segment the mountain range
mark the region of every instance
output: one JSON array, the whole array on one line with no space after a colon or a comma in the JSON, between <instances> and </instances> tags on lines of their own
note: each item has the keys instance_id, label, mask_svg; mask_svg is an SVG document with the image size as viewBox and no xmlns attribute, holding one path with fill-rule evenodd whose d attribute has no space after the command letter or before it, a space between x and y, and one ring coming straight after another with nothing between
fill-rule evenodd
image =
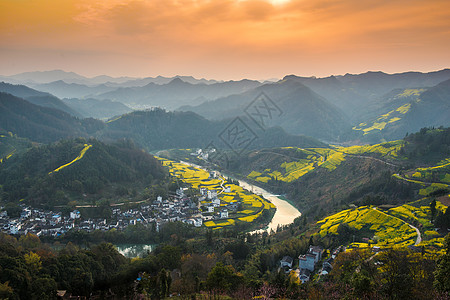
<instances>
[{"instance_id":1,"label":"mountain range","mask_svg":"<svg viewBox=\"0 0 450 300\"><path fill-rule=\"evenodd\" d=\"M92 118L81 119L56 109L33 104L24 99L5 93L0 92L0 130L13 133L20 137L24 137L36 142L47 143L66 138L83 137L96 137L106 141L114 141L118 139L132 138L142 147L150 151L171 148L184 148L205 146L212 142L218 147L227 147L220 135L230 126L231 120L211 121L191 112L168 112L162 109L155 109L144 111L137 111L122 115L112 120L105 122ZM262 130L256 127L250 128L251 120L243 120L241 126L247 126L251 142L244 147L271 147L276 145L289 146L320 146L325 145L314 138L289 134L279 127Z\"/></svg>"},{"instance_id":2,"label":"mountain range","mask_svg":"<svg viewBox=\"0 0 450 300\"><path fill-rule=\"evenodd\" d=\"M159 107L169 110L191 111L221 126L236 117L247 118L248 123L264 133L266 128L279 126L290 135L305 135L314 137L326 142L339 143L373 143L400 138L425 126L448 126L450 122L446 116L448 111L450 70L444 69L439 71L426 73L412 72L389 74L381 72L369 72L361 74L350 74L320 78L289 75L277 82L262 83L258 81L246 80L224 82L215 80L197 79L189 76L133 78L125 77L115 78L104 76L89 78L70 72L56 71L24 73L12 76L2 76L0 79L11 82L28 82L29 86L0 83L0 91L9 93L37 105L57 109L81 120L89 117L105 120L129 113L136 109L142 109ZM264 103L271 105L273 110L262 113L270 113L270 117L263 117L260 106ZM103 133L107 135L117 136L117 129L115 133ZM262 96L268 98L262 101L257 98ZM136 117L140 114L132 115L126 118Z\"/></svg>"}]
</instances>

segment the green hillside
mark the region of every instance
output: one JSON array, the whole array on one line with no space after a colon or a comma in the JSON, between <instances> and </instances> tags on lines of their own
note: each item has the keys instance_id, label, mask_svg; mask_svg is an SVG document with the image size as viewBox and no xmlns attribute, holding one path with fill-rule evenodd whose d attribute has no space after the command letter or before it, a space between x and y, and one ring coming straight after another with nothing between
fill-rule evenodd
<instances>
[{"instance_id":1,"label":"green hillside","mask_svg":"<svg viewBox=\"0 0 450 300\"><path fill-rule=\"evenodd\" d=\"M299 148L295 147L269 148L253 151L247 151L238 156L229 151L219 151L227 157L225 166L223 161L213 161L223 168L239 177L263 186L274 193L285 194L304 214L314 217L322 217L330 212L337 211L351 204L362 205L401 204L448 189L449 167L447 159L450 155L450 129L424 129L419 132L411 135L402 140L372 145L342 147L344 146L334 146L326 148ZM191 155L192 150L172 150L161 154L171 158L190 160L200 164L206 162Z\"/></svg>"},{"instance_id":2,"label":"green hillside","mask_svg":"<svg viewBox=\"0 0 450 300\"><path fill-rule=\"evenodd\" d=\"M80 139L65 140L49 145L35 146L22 155L14 155L0 164L0 183L2 187L2 197L4 201L15 202L24 200L33 205L64 205L71 201L90 204L104 197L110 201L114 201L129 193L135 193L164 179L166 175L160 163L152 156L143 152L128 142L107 145L94 139Z\"/></svg>"},{"instance_id":3,"label":"green hillside","mask_svg":"<svg viewBox=\"0 0 450 300\"><path fill-rule=\"evenodd\" d=\"M32 143L28 139L20 138L16 136L11 132L4 132L0 131L0 163L2 163L10 158L14 155L18 155L26 151L32 147Z\"/></svg>"},{"instance_id":4,"label":"green hillside","mask_svg":"<svg viewBox=\"0 0 450 300\"><path fill-rule=\"evenodd\" d=\"M60 139L71 137L77 137L81 136L86 137L96 131L103 127L103 122L92 119L85 119L81 120L72 116L67 113L57 109L39 106L31 103L21 98L16 97L10 94L0 92L0 130L13 133L20 137L27 138L33 141L47 143L56 141Z\"/></svg>"},{"instance_id":5,"label":"green hillside","mask_svg":"<svg viewBox=\"0 0 450 300\"><path fill-rule=\"evenodd\" d=\"M209 143L213 142L217 147L224 148L228 146L219 138L220 133L227 129L232 119L221 121L211 121L192 112L168 112L162 109L152 109L154 110L137 111L114 118L106 123L105 129L98 132L99 139L108 140L114 140L124 138L131 138L140 145L150 151L156 150L176 148L206 147ZM256 126L250 127L250 133L254 139L247 147L254 149L265 147L272 147L276 145L289 146L320 147L325 145L312 137L300 135L291 135L287 133L282 129L278 127L274 127L263 130ZM251 124L251 120L243 119L245 124Z\"/></svg>"},{"instance_id":6,"label":"green hillside","mask_svg":"<svg viewBox=\"0 0 450 300\"><path fill-rule=\"evenodd\" d=\"M450 79L430 88L420 88L399 90L390 94L380 101L376 101L366 108L366 113L359 117L360 122L352 130L360 133L360 139L364 141L370 141L391 140L401 138L407 133L415 132L419 130L423 127L440 126L449 126L450 122L448 116L450 112Z\"/></svg>"}]
</instances>

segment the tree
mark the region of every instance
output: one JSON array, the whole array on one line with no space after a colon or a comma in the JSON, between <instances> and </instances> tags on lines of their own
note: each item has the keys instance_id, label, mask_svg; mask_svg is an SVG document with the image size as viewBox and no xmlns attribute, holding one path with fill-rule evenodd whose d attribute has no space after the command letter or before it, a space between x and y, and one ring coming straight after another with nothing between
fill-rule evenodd
<instances>
[{"instance_id":1,"label":"tree","mask_svg":"<svg viewBox=\"0 0 450 300\"><path fill-rule=\"evenodd\" d=\"M35 299L44 300L51 299L55 299L56 292L57 288L57 285L54 279L46 277L42 277L44 278L38 278L33 280L32 285L32 298Z\"/></svg>"},{"instance_id":2,"label":"tree","mask_svg":"<svg viewBox=\"0 0 450 300\"><path fill-rule=\"evenodd\" d=\"M232 266L226 266L219 262L216 265L207 276L206 285L210 291L228 292L237 288L241 280L241 276L237 275L234 270Z\"/></svg>"},{"instance_id":3,"label":"tree","mask_svg":"<svg viewBox=\"0 0 450 300\"><path fill-rule=\"evenodd\" d=\"M161 251L158 255L159 263L160 261L161 266L170 269L174 269L179 267L181 263L181 251L179 247L175 247L167 245L163 247Z\"/></svg>"},{"instance_id":4,"label":"tree","mask_svg":"<svg viewBox=\"0 0 450 300\"><path fill-rule=\"evenodd\" d=\"M24 248L29 249L33 249L37 248L41 246L41 242L38 236L34 234L30 233L28 233L25 235L20 236L19 241L19 242Z\"/></svg>"},{"instance_id":5,"label":"tree","mask_svg":"<svg viewBox=\"0 0 450 300\"><path fill-rule=\"evenodd\" d=\"M434 286L438 291L443 292L450 293L450 275L449 277L450 271L450 233L445 238L445 244L446 253L439 258L437 262L436 270L434 273L435 279Z\"/></svg>"},{"instance_id":6,"label":"tree","mask_svg":"<svg viewBox=\"0 0 450 300\"><path fill-rule=\"evenodd\" d=\"M430 205L431 217L431 218L432 223L436 215L436 199L433 199L433 200Z\"/></svg>"},{"instance_id":7,"label":"tree","mask_svg":"<svg viewBox=\"0 0 450 300\"><path fill-rule=\"evenodd\" d=\"M14 295L14 293L13 288L9 286L9 282L8 281L4 283L0 283L0 298L3 299L8 299Z\"/></svg>"},{"instance_id":8,"label":"tree","mask_svg":"<svg viewBox=\"0 0 450 300\"><path fill-rule=\"evenodd\" d=\"M33 252L29 252L29 253L24 255L25 262L34 273L37 273L42 267L41 257L37 254Z\"/></svg>"},{"instance_id":9,"label":"tree","mask_svg":"<svg viewBox=\"0 0 450 300\"><path fill-rule=\"evenodd\" d=\"M436 227L443 228L450 228L450 208L447 207L447 208L444 214L440 211L439 211L436 217L435 222Z\"/></svg>"},{"instance_id":10,"label":"tree","mask_svg":"<svg viewBox=\"0 0 450 300\"><path fill-rule=\"evenodd\" d=\"M22 211L22 209L18 204L11 202L10 202L6 204L4 209L5 209L9 217L13 218L15 217L19 217Z\"/></svg>"}]
</instances>

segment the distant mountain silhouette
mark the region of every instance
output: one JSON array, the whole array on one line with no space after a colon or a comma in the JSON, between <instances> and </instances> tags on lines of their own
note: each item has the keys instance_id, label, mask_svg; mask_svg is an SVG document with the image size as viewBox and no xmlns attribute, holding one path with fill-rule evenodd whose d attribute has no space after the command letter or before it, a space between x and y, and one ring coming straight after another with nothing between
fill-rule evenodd
<instances>
[{"instance_id":1,"label":"distant mountain silhouette","mask_svg":"<svg viewBox=\"0 0 450 300\"><path fill-rule=\"evenodd\" d=\"M331 141L336 141L342 139L342 136L351 129L351 125L346 119L344 114L336 107L301 83L294 80L288 79L272 84L266 84L253 90L237 95L233 95L210 102L206 102L196 107L183 107L179 109L185 111L191 110L211 120L220 120L224 118L229 118L245 114L246 108L263 92L278 106L282 113L280 117L275 117L270 121L269 126L280 126L286 130L289 134L302 134Z\"/></svg>"},{"instance_id":2,"label":"distant mountain silhouette","mask_svg":"<svg viewBox=\"0 0 450 300\"><path fill-rule=\"evenodd\" d=\"M82 84L74 83L67 83L63 80L59 80L53 82L41 84L36 84L32 86L39 90L43 91L48 92L60 98L81 98L89 96L93 96L114 90L114 87L110 87L104 84L92 86Z\"/></svg>"},{"instance_id":3,"label":"distant mountain silhouette","mask_svg":"<svg viewBox=\"0 0 450 300\"><path fill-rule=\"evenodd\" d=\"M396 90L397 93L392 92L382 101L376 103L382 106L377 109L371 107L367 110L370 112L378 112L378 115L366 114L373 117L368 119L355 127L366 131L362 138L364 141L375 142L381 140L390 140L402 138L405 134L418 131L424 127L438 127L442 126L447 127L450 125L450 79L428 89L414 89ZM376 129L368 131L371 127L376 127Z\"/></svg>"},{"instance_id":4,"label":"distant mountain silhouette","mask_svg":"<svg viewBox=\"0 0 450 300\"><path fill-rule=\"evenodd\" d=\"M3 92L11 94L17 97L25 99L31 103L41 106L45 107L54 108L68 113L74 116L79 117L83 116L75 109L71 108L59 99L56 97L48 93L35 90L23 85L15 85L2 82L0 84L0 92Z\"/></svg>"},{"instance_id":5,"label":"distant mountain silhouette","mask_svg":"<svg viewBox=\"0 0 450 300\"><path fill-rule=\"evenodd\" d=\"M82 99L71 98L71 99L66 98L61 100L73 109L81 113L85 117L90 117L98 119L108 119L120 115L131 112L133 110L122 103L109 100L100 100L92 98Z\"/></svg>"},{"instance_id":6,"label":"distant mountain silhouette","mask_svg":"<svg viewBox=\"0 0 450 300\"><path fill-rule=\"evenodd\" d=\"M358 120L358 116L364 111L367 105L371 105L373 101L383 98L388 93L395 89L431 87L450 78L450 69L446 69L439 71L426 73L414 72L409 72L394 74L388 74L381 72L369 72L361 74L347 74L343 76L332 76L324 78L306 77L300 77L293 75L286 76L284 80L288 79L298 81L312 89L313 91L322 96L341 109L349 117L354 121Z\"/></svg>"},{"instance_id":7,"label":"distant mountain silhouette","mask_svg":"<svg viewBox=\"0 0 450 300\"><path fill-rule=\"evenodd\" d=\"M117 90L101 94L95 97L101 99L108 99L121 102L134 108L139 108L162 107L168 109L174 109L182 105L195 105L207 101L234 94L238 94L252 89L261 85L261 83L257 81L246 80L225 82L209 84L192 84L184 81L179 78L176 78L166 84L160 85L152 82L142 87L118 88Z\"/></svg>"}]
</instances>

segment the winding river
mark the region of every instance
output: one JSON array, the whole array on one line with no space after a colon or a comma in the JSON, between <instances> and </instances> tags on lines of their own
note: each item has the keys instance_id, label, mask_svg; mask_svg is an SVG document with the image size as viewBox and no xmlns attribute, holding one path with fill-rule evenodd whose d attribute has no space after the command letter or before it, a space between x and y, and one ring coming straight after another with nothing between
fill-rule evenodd
<instances>
[{"instance_id":1,"label":"winding river","mask_svg":"<svg viewBox=\"0 0 450 300\"><path fill-rule=\"evenodd\" d=\"M266 230L269 234L272 230L276 232L278 226L282 226L287 225L293 223L294 219L301 216L301 212L287 201L282 199L275 195L258 186L254 185L242 180L238 180L241 187L255 194L262 196L266 199L273 203L276 207L276 211L271 221L265 229L261 229L250 232L251 233L262 233ZM181 163L205 170L207 170L203 167L189 162L181 161ZM220 174L220 172L216 172Z\"/></svg>"}]
</instances>

